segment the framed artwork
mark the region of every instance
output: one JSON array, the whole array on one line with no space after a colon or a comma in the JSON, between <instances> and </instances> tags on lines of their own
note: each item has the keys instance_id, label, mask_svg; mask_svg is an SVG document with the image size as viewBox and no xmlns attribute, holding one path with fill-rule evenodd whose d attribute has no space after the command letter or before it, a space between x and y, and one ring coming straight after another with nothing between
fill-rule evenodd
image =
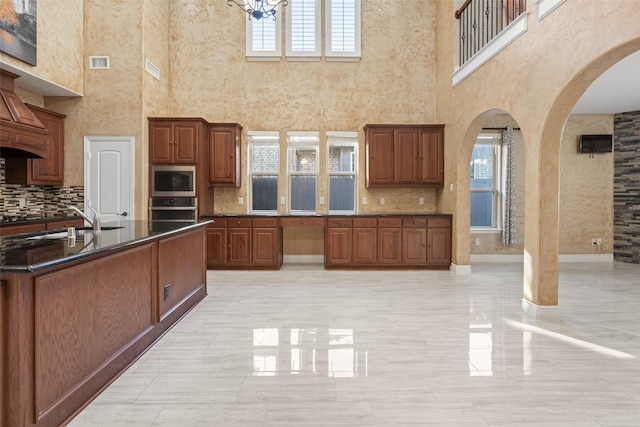
<instances>
[{"instance_id":1,"label":"framed artwork","mask_svg":"<svg viewBox=\"0 0 640 427\"><path fill-rule=\"evenodd\" d=\"M35 66L37 57L37 0L0 0L0 51L18 59L28 64Z\"/></svg>"}]
</instances>

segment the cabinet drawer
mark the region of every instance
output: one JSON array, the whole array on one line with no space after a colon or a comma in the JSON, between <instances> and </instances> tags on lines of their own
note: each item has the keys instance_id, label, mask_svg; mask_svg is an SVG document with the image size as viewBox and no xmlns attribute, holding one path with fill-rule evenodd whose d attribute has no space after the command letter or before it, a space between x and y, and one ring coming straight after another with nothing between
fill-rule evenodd
<instances>
[{"instance_id":1,"label":"cabinet drawer","mask_svg":"<svg viewBox=\"0 0 640 427\"><path fill-rule=\"evenodd\" d=\"M252 218L227 218L227 223L229 227L251 227L252 222Z\"/></svg>"},{"instance_id":2,"label":"cabinet drawer","mask_svg":"<svg viewBox=\"0 0 640 427\"><path fill-rule=\"evenodd\" d=\"M216 228L227 227L227 219L225 218L221 218L215 217L217 218L204 218L207 219L212 219L213 223L208 225L207 228Z\"/></svg>"},{"instance_id":3,"label":"cabinet drawer","mask_svg":"<svg viewBox=\"0 0 640 427\"><path fill-rule=\"evenodd\" d=\"M353 221L353 226L356 227L376 227L377 223L377 222L376 218L354 218Z\"/></svg>"},{"instance_id":4,"label":"cabinet drawer","mask_svg":"<svg viewBox=\"0 0 640 427\"><path fill-rule=\"evenodd\" d=\"M379 217L381 218L378 218L378 227L401 227L402 223L402 219L400 218Z\"/></svg>"},{"instance_id":5,"label":"cabinet drawer","mask_svg":"<svg viewBox=\"0 0 640 427\"><path fill-rule=\"evenodd\" d=\"M427 226L427 218L403 218L403 227L419 228L423 228Z\"/></svg>"},{"instance_id":6,"label":"cabinet drawer","mask_svg":"<svg viewBox=\"0 0 640 427\"><path fill-rule=\"evenodd\" d=\"M327 221L327 226L330 227L338 227L351 226L352 222L351 218L328 218Z\"/></svg>"},{"instance_id":7,"label":"cabinet drawer","mask_svg":"<svg viewBox=\"0 0 640 427\"><path fill-rule=\"evenodd\" d=\"M429 218L428 221L428 227L451 227L451 218Z\"/></svg>"},{"instance_id":8,"label":"cabinet drawer","mask_svg":"<svg viewBox=\"0 0 640 427\"><path fill-rule=\"evenodd\" d=\"M291 216L293 217L285 217L281 218L281 226L325 226L325 221L324 217L297 217Z\"/></svg>"},{"instance_id":9,"label":"cabinet drawer","mask_svg":"<svg viewBox=\"0 0 640 427\"><path fill-rule=\"evenodd\" d=\"M253 218L253 227L277 227L277 219L275 218Z\"/></svg>"}]
</instances>

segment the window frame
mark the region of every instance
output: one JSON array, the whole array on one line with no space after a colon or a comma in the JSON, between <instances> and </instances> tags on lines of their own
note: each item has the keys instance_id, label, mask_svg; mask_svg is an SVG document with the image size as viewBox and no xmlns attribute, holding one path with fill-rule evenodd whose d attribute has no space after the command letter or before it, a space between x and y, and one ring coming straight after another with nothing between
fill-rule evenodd
<instances>
[{"instance_id":1,"label":"window frame","mask_svg":"<svg viewBox=\"0 0 640 427\"><path fill-rule=\"evenodd\" d=\"M319 61L322 55L321 36L321 17L322 15L321 0L289 0L289 4L286 9L286 14L285 18L286 24L286 54L287 60L294 61ZM293 33L292 29L293 19L293 11L295 3L305 1L313 2L315 10L314 21L314 35L315 33L314 47L314 51L305 51L293 50L292 45L292 39Z\"/></svg>"},{"instance_id":2,"label":"window frame","mask_svg":"<svg viewBox=\"0 0 640 427\"><path fill-rule=\"evenodd\" d=\"M319 132L311 131L313 132L287 132L287 163L286 167L287 179L287 212L292 215L318 214L318 189L319 167L319 145L320 137ZM291 192L292 188L291 179L294 176L315 176L315 185L314 210L292 210L292 197ZM316 162L315 173L305 172L291 172L292 152L298 149L311 150L315 150ZM302 138L302 140L296 141L291 139Z\"/></svg>"},{"instance_id":3,"label":"window frame","mask_svg":"<svg viewBox=\"0 0 640 427\"><path fill-rule=\"evenodd\" d=\"M273 21L269 18L258 21L249 18L246 23L246 58L250 61L280 61L282 57L282 23L278 20ZM273 51L259 50L254 50L253 41L253 31L255 23L260 23L263 22L273 22L275 26L275 41L274 39L275 48Z\"/></svg>"},{"instance_id":4,"label":"window frame","mask_svg":"<svg viewBox=\"0 0 640 427\"><path fill-rule=\"evenodd\" d=\"M355 14L355 32L354 36L355 40L355 48L353 52L337 51L333 50L332 35L333 37L332 24L334 17L332 13L332 8L334 0L326 0L325 5L325 57L327 61L359 61L361 57L361 0L354 0Z\"/></svg>"},{"instance_id":5,"label":"window frame","mask_svg":"<svg viewBox=\"0 0 640 427\"><path fill-rule=\"evenodd\" d=\"M247 161L247 211L252 214L274 214L278 213L280 170L281 165L280 152L280 131L247 131L247 146L248 150ZM277 179L276 210L262 210L253 208L253 177L256 176L271 176L276 175ZM257 146L274 146L278 152L278 164L275 172L252 172L253 154L253 149Z\"/></svg>"},{"instance_id":6,"label":"window frame","mask_svg":"<svg viewBox=\"0 0 640 427\"><path fill-rule=\"evenodd\" d=\"M494 146L493 155L493 165L492 169L493 181L493 188L478 188L474 189L470 187L470 199L473 192L482 193L491 192L493 196L492 210L491 214L492 226L474 226L470 225L470 230L472 233L495 232L500 232L502 228L502 219L503 215L502 208L503 187L502 176L502 133L496 132L481 132L478 136L474 145L474 150L476 145L490 145ZM470 218L472 211L471 200L470 200L469 211ZM471 173L469 177L471 183ZM473 149L472 151L472 159L473 157Z\"/></svg>"},{"instance_id":7,"label":"window frame","mask_svg":"<svg viewBox=\"0 0 640 427\"><path fill-rule=\"evenodd\" d=\"M326 147L327 153L326 157L327 195L328 196L327 211L329 215L341 215L356 214L358 209L358 168L359 158L358 132L346 132L326 131ZM354 191L353 210L331 210L331 176L354 176ZM353 172L330 172L330 151L332 146L349 147L353 147Z\"/></svg>"}]
</instances>

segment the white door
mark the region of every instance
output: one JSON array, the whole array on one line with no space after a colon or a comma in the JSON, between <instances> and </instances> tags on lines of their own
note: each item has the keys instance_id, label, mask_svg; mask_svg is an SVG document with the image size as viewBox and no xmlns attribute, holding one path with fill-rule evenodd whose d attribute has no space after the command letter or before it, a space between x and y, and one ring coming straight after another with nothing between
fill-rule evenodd
<instances>
[{"instance_id":1,"label":"white door","mask_svg":"<svg viewBox=\"0 0 640 427\"><path fill-rule=\"evenodd\" d=\"M134 142L134 137L85 137L85 194L85 202L84 211L93 218L93 211L88 207L90 206L98 212L102 224L117 221L121 219L134 219L134 176L133 172Z\"/></svg>"}]
</instances>

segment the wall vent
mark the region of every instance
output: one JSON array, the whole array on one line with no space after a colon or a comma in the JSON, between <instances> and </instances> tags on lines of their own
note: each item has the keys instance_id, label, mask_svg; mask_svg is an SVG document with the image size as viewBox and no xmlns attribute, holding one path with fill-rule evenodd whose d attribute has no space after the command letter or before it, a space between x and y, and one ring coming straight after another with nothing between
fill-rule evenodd
<instances>
[{"instance_id":1,"label":"wall vent","mask_svg":"<svg viewBox=\"0 0 640 427\"><path fill-rule=\"evenodd\" d=\"M146 59L146 64L145 68L148 73L158 80L160 80L160 72L159 68L148 59Z\"/></svg>"},{"instance_id":2,"label":"wall vent","mask_svg":"<svg viewBox=\"0 0 640 427\"><path fill-rule=\"evenodd\" d=\"M90 69L109 69L109 56L91 56L89 57L90 61Z\"/></svg>"}]
</instances>

